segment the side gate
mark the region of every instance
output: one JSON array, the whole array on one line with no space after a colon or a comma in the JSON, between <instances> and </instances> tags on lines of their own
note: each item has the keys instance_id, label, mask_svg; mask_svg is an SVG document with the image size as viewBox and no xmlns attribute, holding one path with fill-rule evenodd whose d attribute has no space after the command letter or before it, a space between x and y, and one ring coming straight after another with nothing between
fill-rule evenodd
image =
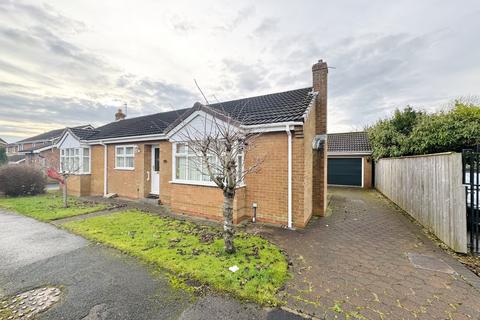
<instances>
[{"instance_id":1,"label":"side gate","mask_svg":"<svg viewBox=\"0 0 480 320\"><path fill-rule=\"evenodd\" d=\"M480 208L479 204L480 194L480 151L478 147L477 150L463 150L462 155L463 183L466 189L467 218L468 246L470 250L473 254L480 254Z\"/></svg>"}]
</instances>

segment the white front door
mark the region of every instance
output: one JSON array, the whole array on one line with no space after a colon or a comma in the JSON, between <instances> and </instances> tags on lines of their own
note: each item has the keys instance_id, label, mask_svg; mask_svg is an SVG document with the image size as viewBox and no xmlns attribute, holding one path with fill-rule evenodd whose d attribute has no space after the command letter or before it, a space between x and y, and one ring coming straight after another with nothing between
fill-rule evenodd
<instances>
[{"instance_id":1,"label":"white front door","mask_svg":"<svg viewBox=\"0 0 480 320\"><path fill-rule=\"evenodd\" d=\"M152 150L151 155L152 153L151 166L151 194L159 195L159 185L160 179L159 175L160 167L160 163L159 159L160 151L158 146L152 146Z\"/></svg>"}]
</instances>

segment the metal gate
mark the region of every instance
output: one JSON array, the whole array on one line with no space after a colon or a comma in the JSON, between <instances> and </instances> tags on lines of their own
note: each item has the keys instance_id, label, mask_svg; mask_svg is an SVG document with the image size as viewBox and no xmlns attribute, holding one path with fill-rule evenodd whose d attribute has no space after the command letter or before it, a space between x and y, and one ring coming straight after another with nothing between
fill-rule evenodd
<instances>
[{"instance_id":1,"label":"metal gate","mask_svg":"<svg viewBox=\"0 0 480 320\"><path fill-rule=\"evenodd\" d=\"M480 198L480 150L477 146L477 151L471 150L464 150L462 160L463 158L463 183L466 189L467 219L467 228L469 243L469 248L472 253L476 254L480 254L480 204L479 206Z\"/></svg>"}]
</instances>

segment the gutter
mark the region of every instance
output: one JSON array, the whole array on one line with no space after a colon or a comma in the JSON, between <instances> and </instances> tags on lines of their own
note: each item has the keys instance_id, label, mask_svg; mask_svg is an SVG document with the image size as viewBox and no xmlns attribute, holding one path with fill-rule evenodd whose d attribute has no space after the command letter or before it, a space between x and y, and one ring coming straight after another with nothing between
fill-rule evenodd
<instances>
[{"instance_id":1,"label":"gutter","mask_svg":"<svg viewBox=\"0 0 480 320\"><path fill-rule=\"evenodd\" d=\"M290 125L286 125L286 131L288 138L288 206L287 227L292 230L292 134L290 130Z\"/></svg>"},{"instance_id":2,"label":"gutter","mask_svg":"<svg viewBox=\"0 0 480 320\"><path fill-rule=\"evenodd\" d=\"M106 144L102 141L101 140L100 145L104 146L104 196L105 198L108 193L108 149Z\"/></svg>"}]
</instances>

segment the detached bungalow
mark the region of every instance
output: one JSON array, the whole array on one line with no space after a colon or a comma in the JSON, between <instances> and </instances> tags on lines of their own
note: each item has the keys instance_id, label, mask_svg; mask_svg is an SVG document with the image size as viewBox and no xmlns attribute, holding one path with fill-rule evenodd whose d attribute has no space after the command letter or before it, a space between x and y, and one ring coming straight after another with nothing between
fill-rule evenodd
<instances>
[{"instance_id":1,"label":"detached bungalow","mask_svg":"<svg viewBox=\"0 0 480 320\"><path fill-rule=\"evenodd\" d=\"M247 165L256 157L263 157L263 162L259 171L247 176L237 191L234 206L234 223L251 218L255 206L257 221L293 227L305 227L312 215L324 215L326 206L327 166L326 130L327 126L327 64L321 60L312 67L313 83L311 87L213 104L206 108L197 103L191 108L126 119L120 109L116 116L116 121L93 130L77 129L67 129L58 143L62 165L77 165L76 174L69 178L68 187L70 193L81 196L90 195L100 196L115 193L120 197L135 199L158 197L160 203L169 207L174 212L218 220L222 219L223 194L205 175L199 174L182 133L189 126L201 126L212 116L223 122L226 118L234 120L239 130L261 133L256 140L254 150L242 155L238 162Z\"/></svg>"}]
</instances>

